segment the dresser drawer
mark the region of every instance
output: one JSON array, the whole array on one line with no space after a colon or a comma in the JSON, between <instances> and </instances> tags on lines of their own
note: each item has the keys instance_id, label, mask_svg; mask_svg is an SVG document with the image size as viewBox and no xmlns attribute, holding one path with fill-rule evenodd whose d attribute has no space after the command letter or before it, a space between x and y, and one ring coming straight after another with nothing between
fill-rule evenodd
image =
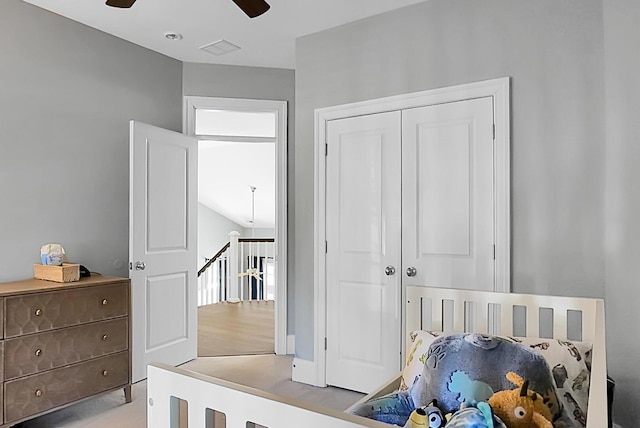
<instances>
[{"instance_id":1,"label":"dresser drawer","mask_svg":"<svg viewBox=\"0 0 640 428\"><path fill-rule=\"evenodd\" d=\"M5 311L5 338L44 331L127 315L129 302L128 289L128 283L124 282L117 284L103 285L24 295L6 298Z\"/></svg>"},{"instance_id":2,"label":"dresser drawer","mask_svg":"<svg viewBox=\"0 0 640 428\"><path fill-rule=\"evenodd\" d=\"M93 323L14 338L5 341L5 379L9 380L105 355L126 350L128 349L128 321L124 318Z\"/></svg>"},{"instance_id":3,"label":"dresser drawer","mask_svg":"<svg viewBox=\"0 0 640 428\"><path fill-rule=\"evenodd\" d=\"M5 415L5 422L10 422L36 414L91 395L126 385L129 381L128 352L111 355L15 380L6 382L4 391L5 399L4 405Z\"/></svg>"}]
</instances>

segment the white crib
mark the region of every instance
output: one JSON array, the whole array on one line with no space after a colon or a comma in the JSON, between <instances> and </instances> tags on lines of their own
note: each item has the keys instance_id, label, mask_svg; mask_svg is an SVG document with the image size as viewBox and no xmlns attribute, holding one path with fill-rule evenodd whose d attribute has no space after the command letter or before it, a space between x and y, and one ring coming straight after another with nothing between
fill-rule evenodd
<instances>
[{"instance_id":1,"label":"white crib","mask_svg":"<svg viewBox=\"0 0 640 428\"><path fill-rule=\"evenodd\" d=\"M514 336L514 320L517 328L526 329L525 337L540 337L541 310L546 314L552 311L552 319L546 320L554 339L587 341L593 344L591 374L587 420L587 428L603 428L607 426L607 394L604 301L600 299L485 292L412 286L407 288L405 311L405 333L420 329L461 332L469 331L510 336ZM239 428L260 426L270 428L381 427L389 428L387 424L304 403L181 369L154 363L148 370L148 428L221 427L215 423L214 411L225 413L226 427ZM398 389L400 381L399 375L365 398L369 399ZM578 320L577 333L570 331L569 318ZM517 313L526 312L521 326L518 317L514 315L514 306Z\"/></svg>"}]
</instances>

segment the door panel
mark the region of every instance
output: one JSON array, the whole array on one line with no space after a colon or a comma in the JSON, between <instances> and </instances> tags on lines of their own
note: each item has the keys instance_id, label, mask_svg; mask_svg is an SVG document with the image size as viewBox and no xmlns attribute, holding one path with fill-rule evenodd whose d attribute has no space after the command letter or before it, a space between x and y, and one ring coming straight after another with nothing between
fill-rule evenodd
<instances>
[{"instance_id":1,"label":"door panel","mask_svg":"<svg viewBox=\"0 0 640 428\"><path fill-rule=\"evenodd\" d=\"M175 365L194 359L197 353L197 298L197 141L193 138L142 123L132 121L130 127L130 275L132 286L132 334L133 382L146 378L146 365L152 361Z\"/></svg>"},{"instance_id":2,"label":"door panel","mask_svg":"<svg viewBox=\"0 0 640 428\"><path fill-rule=\"evenodd\" d=\"M493 290L494 278L493 247L494 243L493 160L493 122L492 99L489 97L412 109L403 111L403 223L403 266L416 268L416 276L405 276L405 284L412 285Z\"/></svg>"},{"instance_id":3,"label":"door panel","mask_svg":"<svg viewBox=\"0 0 640 428\"><path fill-rule=\"evenodd\" d=\"M186 272L174 274L160 275L152 277L147 277L146 290L148 304L146 321L147 329L146 333L147 341L146 347L148 352L156 351L171 343L188 339L188 318L184 312L188 306L188 282Z\"/></svg>"},{"instance_id":4,"label":"door panel","mask_svg":"<svg viewBox=\"0 0 640 428\"><path fill-rule=\"evenodd\" d=\"M470 255L470 188L469 175L470 153L468 129L466 122L438 127L419 126L418 131L421 144L417 146L417 155L415 159L417 163L416 198L417 205L415 214L418 222L417 244L415 254L442 255Z\"/></svg>"},{"instance_id":5,"label":"door panel","mask_svg":"<svg viewBox=\"0 0 640 428\"><path fill-rule=\"evenodd\" d=\"M371 391L400 370L400 288L399 275L385 275L385 266L400 266L400 133L400 112L394 112L330 121L327 130L328 145L327 168L327 221L326 225L327 247L327 384L364 392Z\"/></svg>"},{"instance_id":6,"label":"door panel","mask_svg":"<svg viewBox=\"0 0 640 428\"><path fill-rule=\"evenodd\" d=\"M187 148L170 143L155 140L152 142L147 140L146 149L147 161L146 165L148 182L146 188L149 208L146 212L148 232L146 242L146 252L151 253L160 253L173 250L186 251L188 238L186 203L188 199L187 178L189 165L188 158L189 152ZM174 204L165 204L166 200L179 202Z\"/></svg>"}]
</instances>

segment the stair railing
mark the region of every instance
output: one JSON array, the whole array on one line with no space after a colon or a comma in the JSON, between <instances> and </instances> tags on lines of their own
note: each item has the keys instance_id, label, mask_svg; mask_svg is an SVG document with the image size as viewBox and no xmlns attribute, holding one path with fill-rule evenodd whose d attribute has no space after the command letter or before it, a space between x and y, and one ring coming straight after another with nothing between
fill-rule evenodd
<instances>
[{"instance_id":1,"label":"stair railing","mask_svg":"<svg viewBox=\"0 0 640 428\"><path fill-rule=\"evenodd\" d=\"M275 289L274 272L275 266L274 259L274 238L239 238L237 232L231 232L229 241L211 258L205 259L205 263L198 273L198 306L206 305L225 301L236 302L243 300L273 300Z\"/></svg>"}]
</instances>

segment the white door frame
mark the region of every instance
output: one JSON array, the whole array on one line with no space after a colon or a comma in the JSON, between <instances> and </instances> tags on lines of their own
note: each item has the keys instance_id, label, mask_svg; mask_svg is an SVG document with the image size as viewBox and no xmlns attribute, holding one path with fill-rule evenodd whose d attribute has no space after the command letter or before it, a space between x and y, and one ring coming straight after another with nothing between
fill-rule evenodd
<instances>
[{"instance_id":1,"label":"white door frame","mask_svg":"<svg viewBox=\"0 0 640 428\"><path fill-rule=\"evenodd\" d=\"M501 78L389 97L330 107L315 110L315 121L314 214L314 362L294 359L292 374L295 380L318 386L326 386L326 352L324 348L326 333L326 262L325 258L326 162L325 154L327 121L336 119L425 106L489 96L493 97L494 116L496 125L494 158L495 172L494 180L495 230L496 255L495 260L495 291L510 292L510 133L509 110L510 79L506 77Z\"/></svg>"},{"instance_id":2,"label":"white door frame","mask_svg":"<svg viewBox=\"0 0 640 428\"><path fill-rule=\"evenodd\" d=\"M287 214L287 101L279 101L191 96L184 96L183 129L185 134L199 137L195 132L195 109L213 109L255 112L259 111L276 113L277 120L275 145L276 155L276 194L275 257L275 326L274 345L276 354L283 355L287 353Z\"/></svg>"}]
</instances>

